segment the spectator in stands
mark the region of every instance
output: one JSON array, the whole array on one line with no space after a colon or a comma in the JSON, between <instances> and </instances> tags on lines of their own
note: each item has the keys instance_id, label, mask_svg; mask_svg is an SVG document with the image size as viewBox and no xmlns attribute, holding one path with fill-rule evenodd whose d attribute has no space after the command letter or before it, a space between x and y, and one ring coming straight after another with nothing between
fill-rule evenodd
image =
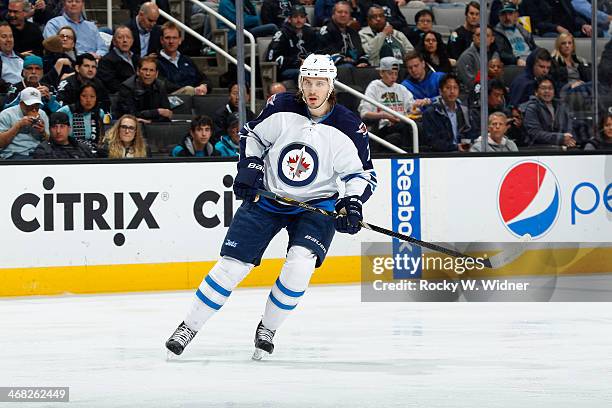
<instances>
[{"instance_id":1,"label":"spectator in stands","mask_svg":"<svg viewBox=\"0 0 612 408\"><path fill-rule=\"evenodd\" d=\"M71 136L75 138L79 139L95 149L95 146L99 144L104 134L104 126L103 122L105 113L99 106L97 99L96 88L92 83L84 82L79 91L79 97L76 103L61 107L57 112L63 112L67 114L69 118L71 129Z\"/></svg>"},{"instance_id":2,"label":"spectator in stands","mask_svg":"<svg viewBox=\"0 0 612 408\"><path fill-rule=\"evenodd\" d=\"M328 24L334 12L334 7L338 0L316 0L314 12L315 14L315 20L314 25L318 27L322 27ZM357 31L360 27L359 21L361 21L361 15L359 6L357 0L351 0L346 2L349 4L350 10L349 14L351 15L350 21L347 24ZM367 8L363 11L366 12Z\"/></svg>"},{"instance_id":3,"label":"spectator in stands","mask_svg":"<svg viewBox=\"0 0 612 408\"><path fill-rule=\"evenodd\" d=\"M139 57L131 51L134 40L130 28L123 25L117 27L113 35L112 46L110 50L99 62L97 76L104 84L109 93L117 93L121 84L136 73L136 69Z\"/></svg>"},{"instance_id":4,"label":"spectator in stands","mask_svg":"<svg viewBox=\"0 0 612 408\"><path fill-rule=\"evenodd\" d=\"M25 10L25 19L31 21L40 26L44 26L51 18L61 15L63 8L63 0L28 0L29 6ZM0 3L0 17L3 19L7 19L9 6L9 0L2 0Z\"/></svg>"},{"instance_id":5,"label":"spectator in stands","mask_svg":"<svg viewBox=\"0 0 612 408\"><path fill-rule=\"evenodd\" d=\"M27 52L41 57L43 50L42 44L43 38L41 30L37 24L26 20L26 13L31 7L29 1L25 0L9 0L7 14L7 18L12 30L14 41L14 52L21 53Z\"/></svg>"},{"instance_id":6,"label":"spectator in stands","mask_svg":"<svg viewBox=\"0 0 612 408\"><path fill-rule=\"evenodd\" d=\"M457 75L464 89L469 90L474 82L476 75L480 68L480 27L477 27L474 31L472 44L461 55L458 60L456 65L457 71ZM499 56L494 45L494 37L492 27L487 27L487 52L488 60L496 56L499 57Z\"/></svg>"},{"instance_id":7,"label":"spectator in stands","mask_svg":"<svg viewBox=\"0 0 612 408\"><path fill-rule=\"evenodd\" d=\"M524 11L523 0L493 0L491 3L489 17L489 23L493 28L500 22L499 17L499 12L505 3L510 2L514 4L518 8L520 16L524 16L526 14Z\"/></svg>"},{"instance_id":8,"label":"spectator in stands","mask_svg":"<svg viewBox=\"0 0 612 408\"><path fill-rule=\"evenodd\" d=\"M220 154L210 142L213 130L213 123L212 119L205 115L201 115L196 117L191 121L189 134L185 136L181 143L175 147L171 152L171 157L207 157L220 156Z\"/></svg>"},{"instance_id":9,"label":"spectator in stands","mask_svg":"<svg viewBox=\"0 0 612 408\"><path fill-rule=\"evenodd\" d=\"M591 67L589 63L576 55L574 37L569 33L561 33L557 38L555 42L555 47L551 54L552 58L552 63L550 73L559 89L568 84L573 88L591 80Z\"/></svg>"},{"instance_id":10,"label":"spectator in stands","mask_svg":"<svg viewBox=\"0 0 612 408\"><path fill-rule=\"evenodd\" d=\"M121 0L122 5L121 8L124 9L128 9L130 12L130 18L137 16L141 9L141 5L143 0ZM155 4L162 10L171 15L169 0L156 0Z\"/></svg>"},{"instance_id":11,"label":"spectator in stands","mask_svg":"<svg viewBox=\"0 0 612 408\"><path fill-rule=\"evenodd\" d=\"M75 47L76 41L76 32L69 26L61 27L56 36L50 36L42 42L45 49L43 60L43 67L47 82L55 88L57 88L62 80L70 74L74 73L74 67L76 63L76 59L77 55Z\"/></svg>"},{"instance_id":12,"label":"spectator in stands","mask_svg":"<svg viewBox=\"0 0 612 408\"><path fill-rule=\"evenodd\" d=\"M137 118L129 113L120 117L105 135L102 143L99 147L97 157L114 159L133 158L147 158L151 157L151 152L144 138L142 127Z\"/></svg>"},{"instance_id":13,"label":"spectator in stands","mask_svg":"<svg viewBox=\"0 0 612 408\"><path fill-rule=\"evenodd\" d=\"M260 15L262 24L273 24L278 27L282 27L292 15L292 9L297 6L302 6L307 3L301 0L264 0L261 7L261 11ZM311 21L309 22L311 25L315 23Z\"/></svg>"},{"instance_id":14,"label":"spectator in stands","mask_svg":"<svg viewBox=\"0 0 612 408\"><path fill-rule=\"evenodd\" d=\"M510 106L516 107L525 102L534 94L536 87L536 78L549 74L552 62L552 58L548 50L541 48L537 48L531 52L526 61L526 66L524 71L515 78L510 87L509 102Z\"/></svg>"},{"instance_id":15,"label":"spectator in stands","mask_svg":"<svg viewBox=\"0 0 612 408\"><path fill-rule=\"evenodd\" d=\"M75 104L79 98L79 92L84 82L91 82L96 87L97 99L100 106L105 112L110 112L110 98L105 85L101 80L96 77L97 71L97 59L91 54L85 53L77 56L75 64L75 73L60 82L58 89L57 97L58 101L64 105Z\"/></svg>"},{"instance_id":16,"label":"spectator in stands","mask_svg":"<svg viewBox=\"0 0 612 408\"><path fill-rule=\"evenodd\" d=\"M440 97L435 100L431 106L427 107L423 114L423 128L425 131L426 140L431 147L433 151L445 152L452 151L467 151L470 145L464 140L471 139L468 109L458 99L460 88L459 80L455 74L445 74L440 83Z\"/></svg>"},{"instance_id":17,"label":"spectator in stands","mask_svg":"<svg viewBox=\"0 0 612 408\"><path fill-rule=\"evenodd\" d=\"M417 51L422 55L427 65L435 71L439 72L450 73L456 64L455 60L448 57L444 43L440 34L434 31L430 31L423 36L417 47Z\"/></svg>"},{"instance_id":18,"label":"spectator in stands","mask_svg":"<svg viewBox=\"0 0 612 408\"><path fill-rule=\"evenodd\" d=\"M503 5L499 12L499 16L500 22L495 26L494 30L495 42L497 51L500 55L502 61L507 65L515 65L525 66L528 55L537 47L532 35L518 23L519 14L517 6L510 1L506 1Z\"/></svg>"},{"instance_id":19,"label":"spectator in stands","mask_svg":"<svg viewBox=\"0 0 612 408\"><path fill-rule=\"evenodd\" d=\"M540 76L536 81L536 89L535 96L531 96L526 108L524 120L524 124L529 138L530 145L554 145L572 147L576 147L576 141L572 133L572 120L568 111L564 104L559 103L555 98L555 87L553 79L548 75Z\"/></svg>"},{"instance_id":20,"label":"spectator in stands","mask_svg":"<svg viewBox=\"0 0 612 408\"><path fill-rule=\"evenodd\" d=\"M515 143L506 136L509 127L507 123L509 118L502 112L495 112L490 114L488 120L488 131L486 152L517 152L518 148ZM469 152L482 152L482 136L479 136L474 142L470 148Z\"/></svg>"},{"instance_id":21,"label":"spectator in stands","mask_svg":"<svg viewBox=\"0 0 612 408\"><path fill-rule=\"evenodd\" d=\"M131 50L134 54L140 58L150 54L159 54L160 46L161 29L157 22L159 18L159 8L155 3L149 2L145 2L140 7L138 14L129 22L128 26L132 32L132 36L134 40Z\"/></svg>"},{"instance_id":22,"label":"spectator in stands","mask_svg":"<svg viewBox=\"0 0 612 408\"><path fill-rule=\"evenodd\" d=\"M240 151L239 146L240 142L239 127L239 119L238 114L233 113L228 119L227 122L226 132L222 135L220 140L215 144L215 149L219 152L220 156L227 157L233 157L238 156Z\"/></svg>"},{"instance_id":23,"label":"spectator in stands","mask_svg":"<svg viewBox=\"0 0 612 408\"><path fill-rule=\"evenodd\" d=\"M80 140L71 136L71 130L68 115L63 112L56 112L51 115L49 119L50 137L46 140L40 142L32 154L33 159L78 159L91 158L95 157L90 146L84 143Z\"/></svg>"},{"instance_id":24,"label":"spectator in stands","mask_svg":"<svg viewBox=\"0 0 612 408\"><path fill-rule=\"evenodd\" d=\"M306 12L304 6L300 5L292 6L287 22L283 24L280 30L276 32L272 41L269 46L266 56L266 61L272 61L277 63L278 75L281 80L297 80L301 63L306 56L314 51L318 47L317 40L317 32L306 24Z\"/></svg>"},{"instance_id":25,"label":"spectator in stands","mask_svg":"<svg viewBox=\"0 0 612 408\"><path fill-rule=\"evenodd\" d=\"M555 37L559 34L565 32L571 32L575 37L582 36L590 37L592 34L592 26L581 16L576 12L572 5L571 0L524 0L523 4L524 8L524 14L529 15L531 20L532 31L538 35L544 37Z\"/></svg>"},{"instance_id":26,"label":"spectator in stands","mask_svg":"<svg viewBox=\"0 0 612 408\"><path fill-rule=\"evenodd\" d=\"M510 139L514 141L519 147L524 147L529 145L529 139L527 135L527 131L523 125L525 103L521 107L512 107L511 110L510 128L507 133Z\"/></svg>"},{"instance_id":27,"label":"spectator in stands","mask_svg":"<svg viewBox=\"0 0 612 408\"><path fill-rule=\"evenodd\" d=\"M139 60L137 74L131 77L122 83L119 90L119 97L117 111L118 116L129 113L134 115L142 122L146 123L164 121L170 121L172 114L168 97L165 87L162 82L157 79L158 75L158 63L155 56L147 56Z\"/></svg>"},{"instance_id":28,"label":"spectator in stands","mask_svg":"<svg viewBox=\"0 0 612 408\"><path fill-rule=\"evenodd\" d=\"M373 6L379 6L383 9L386 22L392 26L394 30L401 31L406 37L410 29L407 22L399 7L399 1L391 0L357 0L360 18L359 22L362 28L369 25L368 18L369 9Z\"/></svg>"},{"instance_id":29,"label":"spectator in stands","mask_svg":"<svg viewBox=\"0 0 612 408\"><path fill-rule=\"evenodd\" d=\"M165 81L165 85L168 93L174 94L195 95L202 96L208 94L212 89L212 83L205 74L199 70L191 58L179 52L178 49L182 42L181 32L175 24L171 22L166 22L162 27L162 33L161 40L162 50L160 51L159 66L159 74Z\"/></svg>"},{"instance_id":30,"label":"spectator in stands","mask_svg":"<svg viewBox=\"0 0 612 408\"><path fill-rule=\"evenodd\" d=\"M23 90L28 87L36 88L41 94L43 103L43 107L47 114L54 112L61 107L56 98L51 92L52 87L46 83L41 81L43 77L43 62L41 58L37 56L31 55L24 58L24 67L22 73L23 79L18 83L12 84L6 97L4 106L5 108L19 104L20 100L20 95Z\"/></svg>"},{"instance_id":31,"label":"spectator in stands","mask_svg":"<svg viewBox=\"0 0 612 408\"><path fill-rule=\"evenodd\" d=\"M239 87L236 82L232 82L228 87L228 103L218 109L213 116L214 128L214 139L218 140L225 133L228 126L228 121L233 119L233 114L238 112L239 94ZM246 120L249 121L255 119L256 115L248 108L246 110ZM246 85L245 99L249 101L249 87Z\"/></svg>"},{"instance_id":32,"label":"spectator in stands","mask_svg":"<svg viewBox=\"0 0 612 408\"><path fill-rule=\"evenodd\" d=\"M280 93L287 92L287 88L285 86L282 82L274 82L269 85L269 87L267 95L268 96L274 95Z\"/></svg>"},{"instance_id":33,"label":"spectator in stands","mask_svg":"<svg viewBox=\"0 0 612 408\"><path fill-rule=\"evenodd\" d=\"M597 26L599 30L605 33L612 34L611 28L612 26L612 1L608 0L596 0L596 5L597 9L596 18ZM571 3L577 13L593 26L591 19L592 17L592 0L572 0Z\"/></svg>"},{"instance_id":34,"label":"spectator in stands","mask_svg":"<svg viewBox=\"0 0 612 408\"><path fill-rule=\"evenodd\" d=\"M439 95L440 81L445 74L440 72L433 72L427 68L423 58L418 52L415 51L408 54L404 61L407 74L406 78L400 84L406 87L416 99L413 105L417 109L431 104L433 99Z\"/></svg>"},{"instance_id":35,"label":"spectator in stands","mask_svg":"<svg viewBox=\"0 0 612 408\"><path fill-rule=\"evenodd\" d=\"M457 60L462 53L471 45L474 30L479 27L480 9L480 4L476 1L471 1L465 5L465 21L463 25L458 27L452 32L447 45L448 54L450 58Z\"/></svg>"},{"instance_id":36,"label":"spectator in stands","mask_svg":"<svg viewBox=\"0 0 612 408\"><path fill-rule=\"evenodd\" d=\"M363 67L367 66L369 63L362 46L358 32L349 26L351 19L350 11L351 7L349 3L345 1L339 1L334 6L332 17L328 23L320 29L320 42L322 46L317 53L331 55L336 65Z\"/></svg>"},{"instance_id":37,"label":"spectator in stands","mask_svg":"<svg viewBox=\"0 0 612 408\"><path fill-rule=\"evenodd\" d=\"M503 83L504 71L504 65L499 56L500 55L494 55L488 62L488 71L487 80L497 79ZM480 71L478 71L472 85L475 89L470 91L479 93L479 87L477 90L476 88L480 82Z\"/></svg>"},{"instance_id":38,"label":"spectator in stands","mask_svg":"<svg viewBox=\"0 0 612 408\"><path fill-rule=\"evenodd\" d=\"M243 0L243 13L244 29L251 33L256 38L260 37L273 36L276 31L278 31L278 27L273 24L262 24L254 4L249 0ZM236 11L235 0L220 0L218 10L219 13L230 21L236 21ZM231 48L236 45L236 30L230 29L228 36L228 47ZM228 28L222 21L218 21L218 28Z\"/></svg>"},{"instance_id":39,"label":"spectator in stands","mask_svg":"<svg viewBox=\"0 0 612 408\"><path fill-rule=\"evenodd\" d=\"M0 71L1 75L0 86L0 93L6 93L10 85L11 84L19 82L21 79L21 75L23 68L23 60L14 50L14 41L11 28L7 22L0 22Z\"/></svg>"},{"instance_id":40,"label":"spectator in stands","mask_svg":"<svg viewBox=\"0 0 612 408\"><path fill-rule=\"evenodd\" d=\"M367 15L367 26L360 30L359 34L364 52L367 54L370 65L374 66L378 66L380 59L387 57L393 57L401 61L407 53L414 49L407 38L402 32L395 29L391 24L386 21L386 17L384 9L380 5L375 5L369 8Z\"/></svg>"},{"instance_id":41,"label":"spectator in stands","mask_svg":"<svg viewBox=\"0 0 612 408\"><path fill-rule=\"evenodd\" d=\"M502 81L498 79L489 80L487 89L488 95L487 101L489 114L496 112L500 112L506 115L510 115L511 112L506 103L507 89ZM469 110L469 114L472 133L476 135L481 135L481 111L480 90L480 86L476 85L475 91L470 97Z\"/></svg>"},{"instance_id":42,"label":"spectator in stands","mask_svg":"<svg viewBox=\"0 0 612 408\"><path fill-rule=\"evenodd\" d=\"M591 139L585 144L584 150L590 151L593 150L603 150L612 151L612 113L608 112L602 115L601 117L599 129L600 131L599 136Z\"/></svg>"},{"instance_id":43,"label":"spectator in stands","mask_svg":"<svg viewBox=\"0 0 612 408\"><path fill-rule=\"evenodd\" d=\"M416 47L419 43L424 34L433 30L433 24L435 24L435 19L433 13L428 9L422 9L415 15L414 19L416 26L411 28L408 33L407 36L410 42Z\"/></svg>"},{"instance_id":44,"label":"spectator in stands","mask_svg":"<svg viewBox=\"0 0 612 408\"><path fill-rule=\"evenodd\" d=\"M30 159L31 154L42 140L48 135L49 127L48 117L44 111L40 109L42 102L40 92L35 88L25 88L21 94L19 104L3 110L0 114L0 158L5 159Z\"/></svg>"},{"instance_id":45,"label":"spectator in stands","mask_svg":"<svg viewBox=\"0 0 612 408\"><path fill-rule=\"evenodd\" d=\"M44 28L43 35L46 38L56 34L61 27L68 26L72 27L77 35L77 39L76 48L78 53L89 53L95 56L96 58L100 58L107 53L107 47L102 38L95 23L85 20L83 13L84 7L84 0L64 0L64 5L63 14L48 21Z\"/></svg>"},{"instance_id":46,"label":"spectator in stands","mask_svg":"<svg viewBox=\"0 0 612 408\"><path fill-rule=\"evenodd\" d=\"M365 91L365 95L379 102L390 109L397 112L402 115L406 115L412 111L412 106L414 102L414 97L405 87L397 83L399 68L401 61L391 56L380 59L380 65L377 69L379 72L380 78L369 83ZM411 135L411 127L395 116L388 113L367 102L362 100L359 106L359 111L361 118L365 121L378 121L378 127L374 134L383 138L389 142L405 150L412 150Z\"/></svg>"}]
</instances>

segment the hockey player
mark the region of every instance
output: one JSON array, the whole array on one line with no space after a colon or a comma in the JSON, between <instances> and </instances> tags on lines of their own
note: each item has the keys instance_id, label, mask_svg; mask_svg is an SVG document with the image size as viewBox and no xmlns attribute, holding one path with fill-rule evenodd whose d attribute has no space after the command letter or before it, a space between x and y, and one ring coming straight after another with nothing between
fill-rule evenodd
<instances>
[{"instance_id":1,"label":"hockey player","mask_svg":"<svg viewBox=\"0 0 612 408\"><path fill-rule=\"evenodd\" d=\"M359 231L362 218L362 204L370 197L376 186L376 178L370 157L367 129L357 116L343 106L335 104L334 82L337 72L335 65L329 56L312 54L307 57L301 67L298 82L299 94L282 93L271 96L259 117L247 123L241 131L240 159L233 189L237 198L244 200L234 217L221 248L221 257L199 286L188 314L166 343L166 347L178 356L208 319L223 306L232 291L260 261L269 242L284 227L290 236L286 259L279 276L270 292L262 319L256 327L254 360L274 351L273 336L304 293L314 269L322 265L335 231L354 234ZM334 219L258 197L257 189L263 189L329 210L345 214ZM344 184L344 196L339 198L337 178Z\"/></svg>"}]
</instances>

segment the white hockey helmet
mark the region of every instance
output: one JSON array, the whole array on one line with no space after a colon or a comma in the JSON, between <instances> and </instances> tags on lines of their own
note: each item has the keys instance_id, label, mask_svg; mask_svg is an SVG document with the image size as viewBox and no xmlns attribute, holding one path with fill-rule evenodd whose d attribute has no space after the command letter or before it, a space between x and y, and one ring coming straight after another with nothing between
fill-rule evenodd
<instances>
[{"instance_id":1,"label":"white hockey helmet","mask_svg":"<svg viewBox=\"0 0 612 408\"><path fill-rule=\"evenodd\" d=\"M334 80L337 75L337 69L332 59L329 55L319 54L310 54L303 62L300 68L298 83L299 90L302 91L303 78L307 77L324 78L328 79L330 87L328 98L334 88Z\"/></svg>"}]
</instances>

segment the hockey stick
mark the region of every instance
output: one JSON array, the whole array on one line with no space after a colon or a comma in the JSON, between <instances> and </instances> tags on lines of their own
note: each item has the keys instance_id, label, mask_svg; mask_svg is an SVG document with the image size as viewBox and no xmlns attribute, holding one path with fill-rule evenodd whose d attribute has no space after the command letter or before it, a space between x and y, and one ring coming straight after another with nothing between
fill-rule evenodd
<instances>
[{"instance_id":1,"label":"hockey stick","mask_svg":"<svg viewBox=\"0 0 612 408\"><path fill-rule=\"evenodd\" d=\"M362 227L376 232L402 240L416 245L425 248L457 258L462 258L476 262L477 260L471 256L457 251L428 242L417 239L385 228L361 221L360 222ZM481 260L485 267L493 269L501 267L515 260L525 251L527 243L531 238L527 233L521 238L520 242L515 245L511 248L500 253L492 257ZM281 196L272 192L258 189L258 195L285 204L298 207L311 212L318 213L325 216L335 218L339 216L336 212L331 212L291 198Z\"/></svg>"}]
</instances>

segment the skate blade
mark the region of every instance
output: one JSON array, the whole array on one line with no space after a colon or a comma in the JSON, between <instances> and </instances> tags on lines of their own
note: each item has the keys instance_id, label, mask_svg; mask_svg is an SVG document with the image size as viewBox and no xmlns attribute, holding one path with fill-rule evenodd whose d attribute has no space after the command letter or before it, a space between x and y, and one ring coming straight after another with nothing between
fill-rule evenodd
<instances>
[{"instance_id":1,"label":"skate blade","mask_svg":"<svg viewBox=\"0 0 612 408\"><path fill-rule=\"evenodd\" d=\"M265 357L269 356L271 354L263 350L256 348L252 357L252 359L256 361L260 361Z\"/></svg>"},{"instance_id":2,"label":"skate blade","mask_svg":"<svg viewBox=\"0 0 612 408\"><path fill-rule=\"evenodd\" d=\"M180 359L180 356L176 354L169 350L166 350L166 361L175 361Z\"/></svg>"}]
</instances>

